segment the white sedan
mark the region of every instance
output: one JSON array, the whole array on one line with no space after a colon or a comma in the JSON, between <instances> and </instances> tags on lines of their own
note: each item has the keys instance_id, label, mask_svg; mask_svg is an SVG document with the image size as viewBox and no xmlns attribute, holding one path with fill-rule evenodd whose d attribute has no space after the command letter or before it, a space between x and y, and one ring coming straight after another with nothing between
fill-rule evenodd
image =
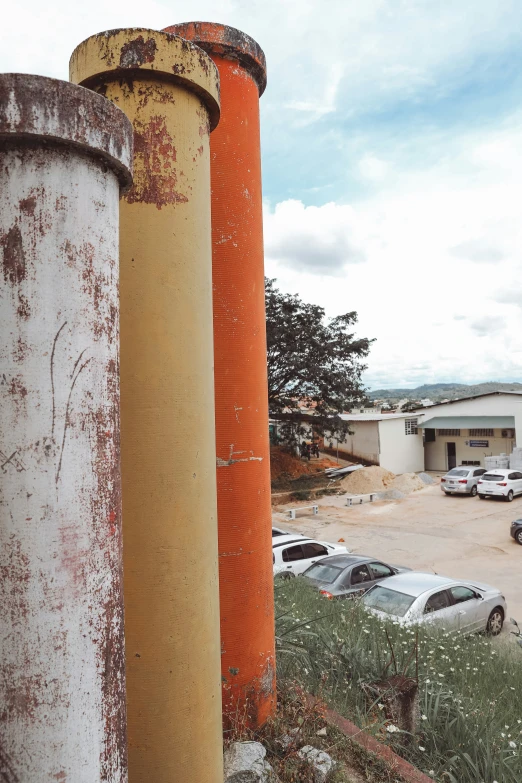
<instances>
[{"instance_id":1,"label":"white sedan","mask_svg":"<svg viewBox=\"0 0 522 783\"><path fill-rule=\"evenodd\" d=\"M349 550L345 546L311 539L298 534L291 534L287 535L280 535L272 539L273 555L273 569L274 577L283 578L290 578L302 573L320 558L334 554L347 554Z\"/></svg>"},{"instance_id":2,"label":"white sedan","mask_svg":"<svg viewBox=\"0 0 522 783\"><path fill-rule=\"evenodd\" d=\"M405 625L416 624L425 624L438 626L447 631L468 634L485 630L491 635L497 635L501 632L507 609L505 598L497 589L481 583L455 580L437 575L413 572L396 575L384 580L364 594L361 601L368 610L382 619L390 619Z\"/></svg>"},{"instance_id":3,"label":"white sedan","mask_svg":"<svg viewBox=\"0 0 522 783\"><path fill-rule=\"evenodd\" d=\"M477 486L479 498L482 499L491 496L503 497L505 501L511 502L514 496L522 494L522 473L511 469L494 469L483 474L479 480Z\"/></svg>"}]
</instances>

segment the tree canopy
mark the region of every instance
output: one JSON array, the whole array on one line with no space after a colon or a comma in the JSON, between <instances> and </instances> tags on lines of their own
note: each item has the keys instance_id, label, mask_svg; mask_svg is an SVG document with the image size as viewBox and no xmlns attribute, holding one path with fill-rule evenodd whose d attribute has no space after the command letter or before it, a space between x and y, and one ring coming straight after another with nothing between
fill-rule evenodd
<instances>
[{"instance_id":1,"label":"tree canopy","mask_svg":"<svg viewBox=\"0 0 522 783\"><path fill-rule=\"evenodd\" d=\"M330 319L326 319L324 307L303 302L297 295L285 294L275 287L276 280L267 278L265 282L266 300L268 381L269 407L272 417L295 422L305 413L314 412L314 427L317 431L334 433L348 430L346 425L338 415L367 400L361 376L366 367L364 363L373 340L354 336L353 327L357 322L357 313L353 311Z\"/></svg>"}]
</instances>

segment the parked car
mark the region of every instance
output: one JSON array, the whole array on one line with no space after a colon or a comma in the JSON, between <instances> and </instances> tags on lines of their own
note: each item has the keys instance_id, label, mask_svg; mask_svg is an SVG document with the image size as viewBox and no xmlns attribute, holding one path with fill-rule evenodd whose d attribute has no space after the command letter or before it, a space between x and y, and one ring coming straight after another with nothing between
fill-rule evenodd
<instances>
[{"instance_id":1,"label":"parked car","mask_svg":"<svg viewBox=\"0 0 522 783\"><path fill-rule=\"evenodd\" d=\"M319 541L298 534L279 536L272 539L273 555L273 567L274 577L289 578L301 574L311 565L321 558L333 554L348 553L348 549L342 545Z\"/></svg>"},{"instance_id":2,"label":"parked car","mask_svg":"<svg viewBox=\"0 0 522 783\"><path fill-rule=\"evenodd\" d=\"M272 526L272 538L283 535L288 535L290 531L283 530L283 529Z\"/></svg>"},{"instance_id":3,"label":"parked car","mask_svg":"<svg viewBox=\"0 0 522 783\"><path fill-rule=\"evenodd\" d=\"M302 575L311 585L318 588L321 594L330 599L352 598L364 593L378 582L399 573L412 570L404 567L389 565L369 556L349 554L337 554L322 558L308 568Z\"/></svg>"},{"instance_id":4,"label":"parked car","mask_svg":"<svg viewBox=\"0 0 522 783\"><path fill-rule=\"evenodd\" d=\"M441 490L448 494L458 493L461 494L468 494L474 497L477 495L477 486L479 479L487 471L483 468L463 466L459 466L452 469L441 478Z\"/></svg>"},{"instance_id":5,"label":"parked car","mask_svg":"<svg viewBox=\"0 0 522 783\"><path fill-rule=\"evenodd\" d=\"M522 545L522 519L517 519L512 522L510 530L511 535L515 540L518 544Z\"/></svg>"},{"instance_id":6,"label":"parked car","mask_svg":"<svg viewBox=\"0 0 522 783\"><path fill-rule=\"evenodd\" d=\"M489 497L503 497L507 502L511 502L515 495L522 495L522 473L511 469L495 469L484 474L478 481L478 492L480 500Z\"/></svg>"},{"instance_id":7,"label":"parked car","mask_svg":"<svg viewBox=\"0 0 522 783\"><path fill-rule=\"evenodd\" d=\"M439 625L446 630L468 634L485 630L491 635L497 635L501 632L507 609L505 598L497 589L481 583L455 580L445 577L425 573L411 572L397 575L383 581L364 594L361 600L364 606L372 613L382 618L391 619L405 625L414 624L432 624Z\"/></svg>"}]
</instances>

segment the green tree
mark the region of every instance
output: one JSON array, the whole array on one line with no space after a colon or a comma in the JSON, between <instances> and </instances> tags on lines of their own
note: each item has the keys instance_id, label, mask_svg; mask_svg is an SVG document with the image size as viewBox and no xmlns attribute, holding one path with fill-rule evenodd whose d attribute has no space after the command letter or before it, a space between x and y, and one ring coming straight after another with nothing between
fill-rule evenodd
<instances>
[{"instance_id":1,"label":"green tree","mask_svg":"<svg viewBox=\"0 0 522 783\"><path fill-rule=\"evenodd\" d=\"M283 437L294 442L302 437L306 423L311 423L316 433L341 439L350 428L339 416L367 399L367 391L362 384L361 376L366 368L363 360L367 358L373 339L355 337L353 327L357 322L357 313L353 311L327 320L324 309L317 305L304 303L297 295L285 294L275 287L275 280L266 278L265 283L266 299L269 414L285 424Z\"/></svg>"}]
</instances>

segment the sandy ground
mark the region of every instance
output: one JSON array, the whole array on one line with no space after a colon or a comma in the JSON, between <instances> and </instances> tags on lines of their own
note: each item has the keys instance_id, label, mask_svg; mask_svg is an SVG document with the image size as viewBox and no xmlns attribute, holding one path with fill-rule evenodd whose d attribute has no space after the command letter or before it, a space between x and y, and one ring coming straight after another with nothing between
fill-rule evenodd
<instances>
[{"instance_id":1,"label":"sandy ground","mask_svg":"<svg viewBox=\"0 0 522 783\"><path fill-rule=\"evenodd\" d=\"M373 555L392 564L403 565L422 571L434 572L457 579L476 579L501 589L507 599L508 613L522 624L522 547L510 537L509 528L512 520L522 516L522 496L509 503L498 500L482 500L466 496L447 496L441 491L438 476L435 483L398 500L374 502L347 508L343 496L331 496L318 499L319 513L316 517L310 511L303 511L291 524L283 509L308 505L295 503L273 508L273 522L293 532L300 532L319 539L335 542L344 537L347 548L358 553Z\"/></svg>"}]
</instances>

